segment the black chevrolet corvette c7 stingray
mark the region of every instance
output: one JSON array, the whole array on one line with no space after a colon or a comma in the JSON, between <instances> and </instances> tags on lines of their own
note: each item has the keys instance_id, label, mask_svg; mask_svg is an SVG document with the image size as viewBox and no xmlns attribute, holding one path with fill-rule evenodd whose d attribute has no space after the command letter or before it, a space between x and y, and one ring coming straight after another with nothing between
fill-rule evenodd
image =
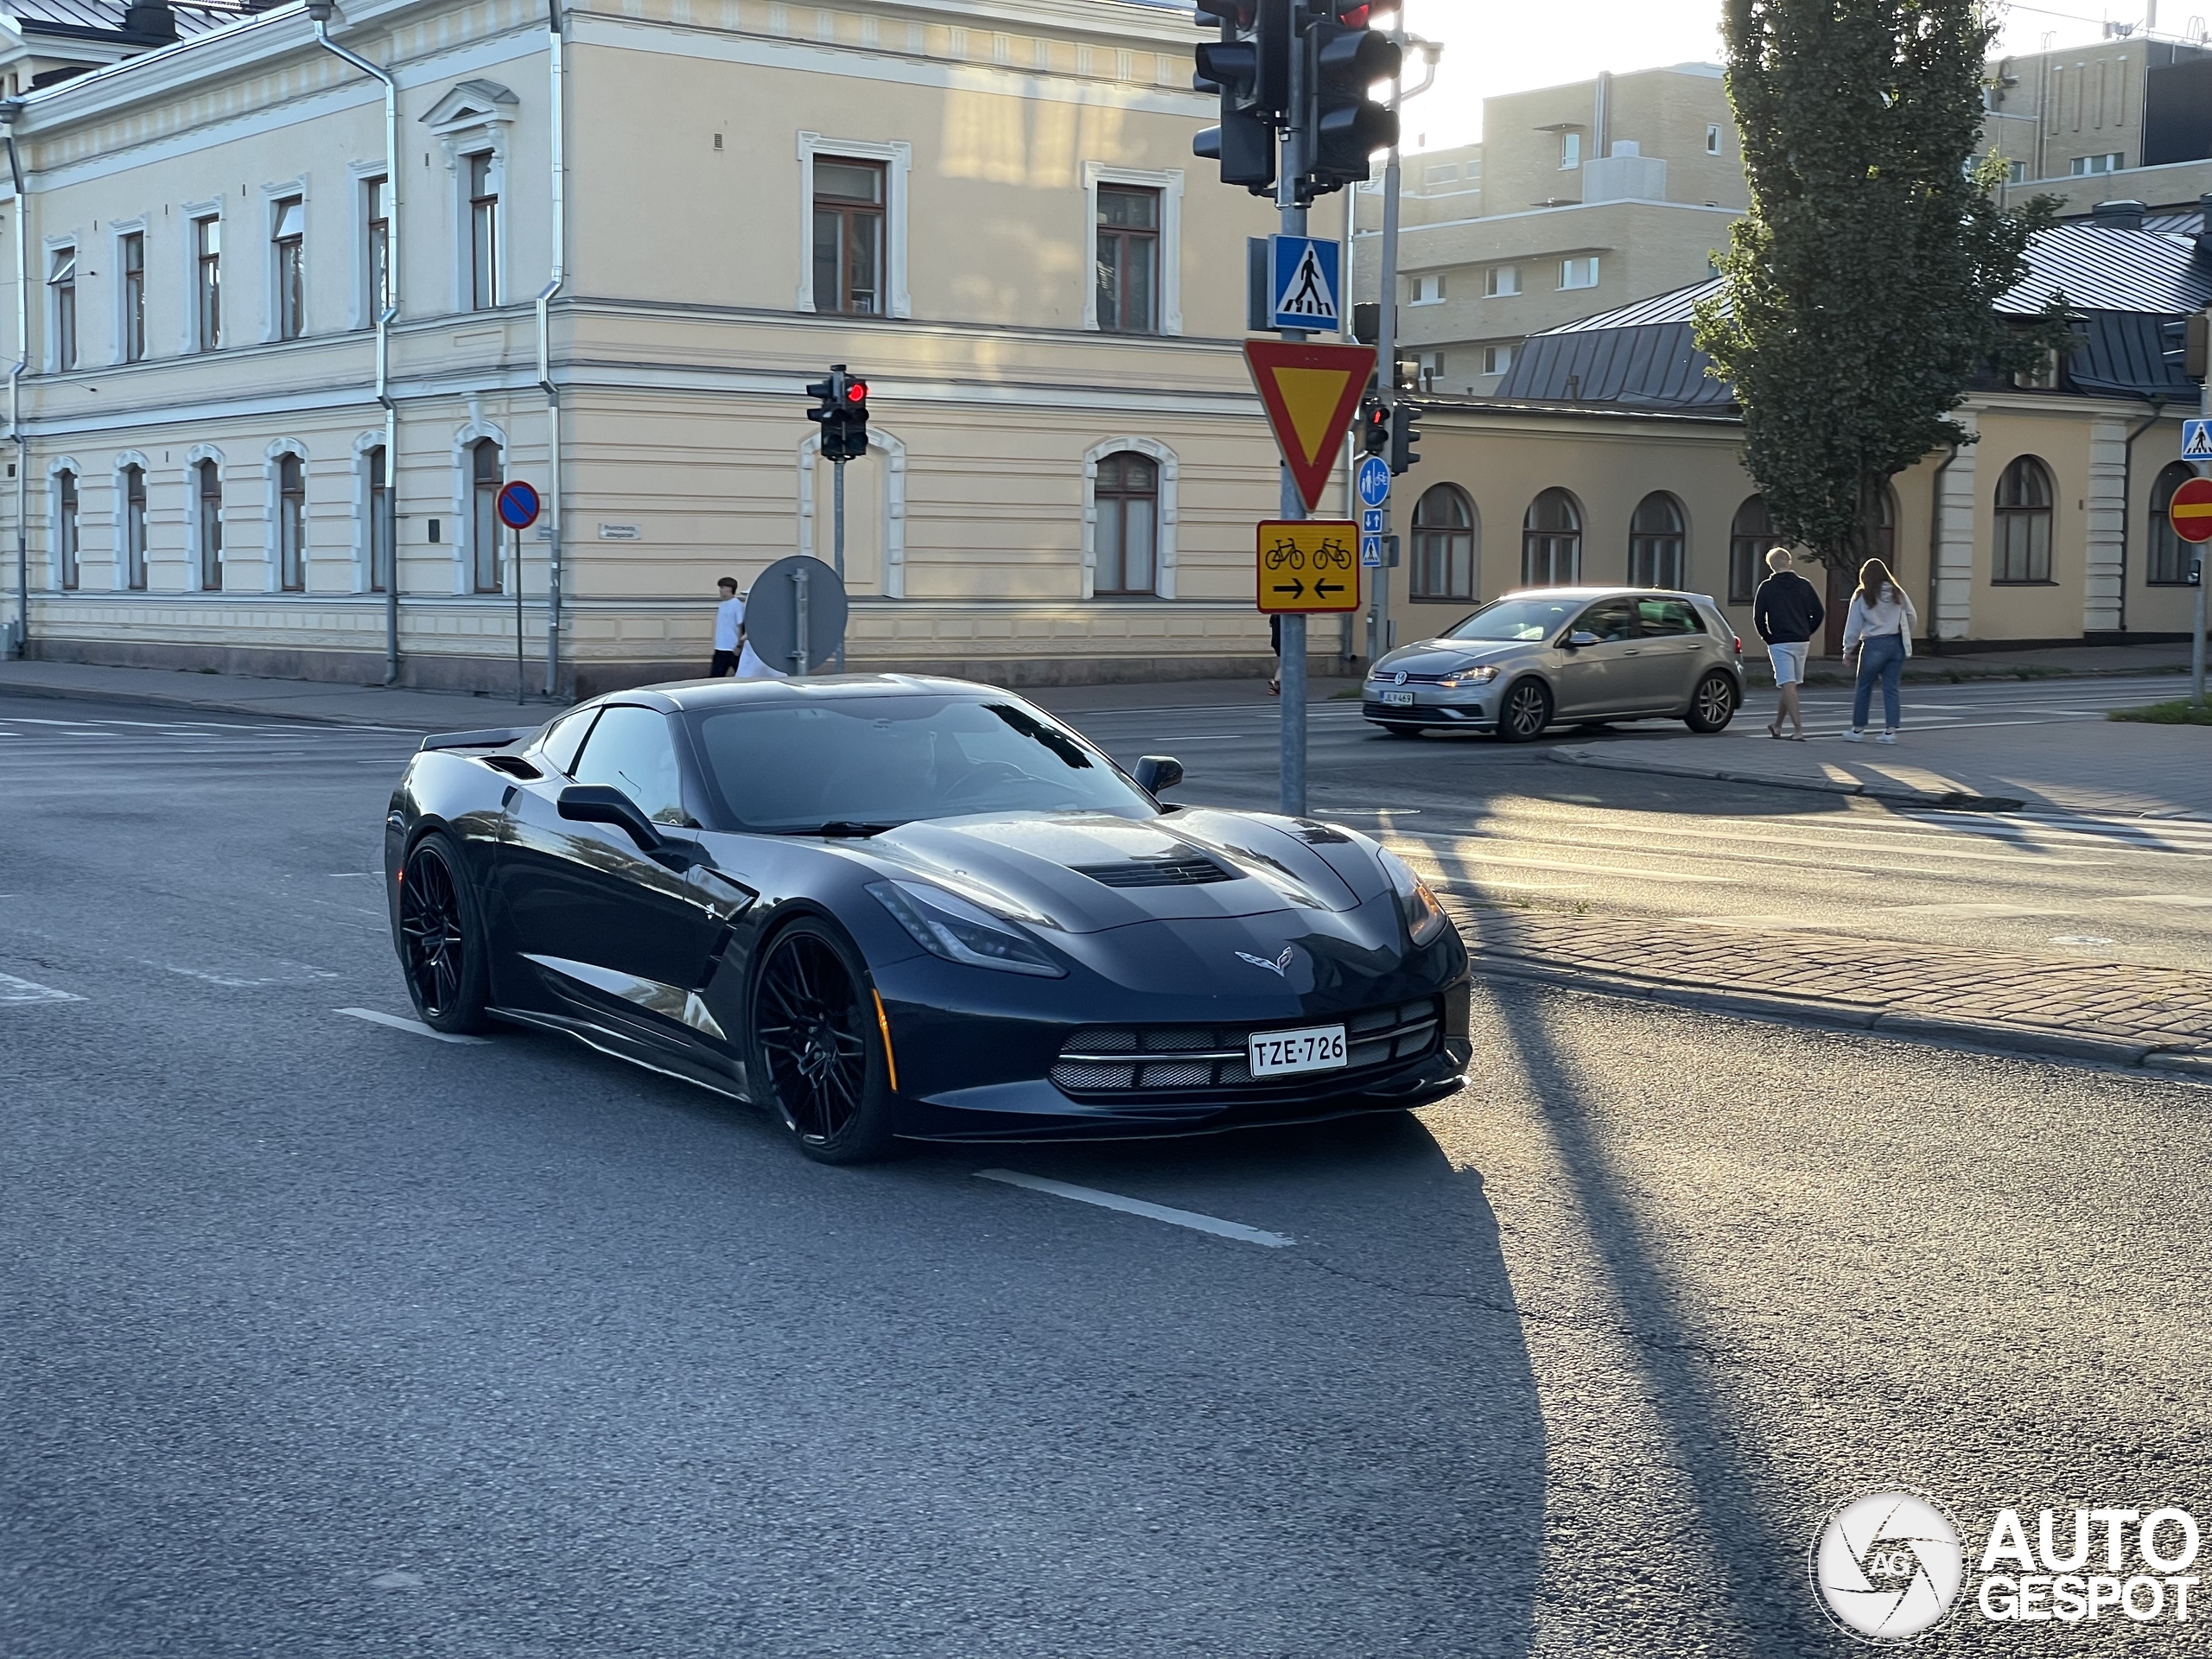
<instances>
[{"instance_id":1,"label":"black chevrolet corvette c7 stingray","mask_svg":"<svg viewBox=\"0 0 2212 1659\"><path fill-rule=\"evenodd\" d=\"M1358 832L1306 819L1161 804L1181 767L1151 756L1129 774L1046 712L1000 689L944 679L855 675L797 681L693 683L607 695L532 730L461 733L425 740L393 794L385 829L387 888L397 948L415 1006L435 1030L471 1032L494 1017L565 1032L597 1048L766 1108L814 1158L842 1163L883 1154L899 1137L947 1141L1147 1136L1412 1108L1456 1090L1469 1061L1465 950L1430 890L1395 855Z\"/></svg>"}]
</instances>

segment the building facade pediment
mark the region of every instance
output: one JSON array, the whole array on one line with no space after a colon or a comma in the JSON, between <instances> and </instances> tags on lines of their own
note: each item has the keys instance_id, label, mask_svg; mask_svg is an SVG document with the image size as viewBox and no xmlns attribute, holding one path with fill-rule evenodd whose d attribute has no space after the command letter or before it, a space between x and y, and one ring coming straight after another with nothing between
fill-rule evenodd
<instances>
[{"instance_id":1,"label":"building facade pediment","mask_svg":"<svg viewBox=\"0 0 2212 1659\"><path fill-rule=\"evenodd\" d=\"M461 81L449 90L420 118L435 134L442 137L494 124L510 124L515 118L518 103L518 95L504 86L487 79L473 78Z\"/></svg>"}]
</instances>

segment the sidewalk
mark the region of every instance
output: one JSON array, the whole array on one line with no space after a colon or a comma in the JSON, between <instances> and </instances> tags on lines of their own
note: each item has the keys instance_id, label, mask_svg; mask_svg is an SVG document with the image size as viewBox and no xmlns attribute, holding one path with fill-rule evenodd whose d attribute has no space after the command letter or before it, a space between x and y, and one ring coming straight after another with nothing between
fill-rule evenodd
<instances>
[{"instance_id":1,"label":"sidewalk","mask_svg":"<svg viewBox=\"0 0 2212 1659\"><path fill-rule=\"evenodd\" d=\"M1996 954L1967 954L1923 945L1797 932L1763 935L1665 921L1554 917L1452 906L1478 974L1706 1008L1966 1043L1977 1046L2058 1054L2212 1077L2212 981L2177 969Z\"/></svg>"},{"instance_id":2,"label":"sidewalk","mask_svg":"<svg viewBox=\"0 0 2212 1659\"><path fill-rule=\"evenodd\" d=\"M1567 746L1549 750L1550 759L1566 764L1866 796L1905 806L1945 806L2098 815L2212 818L2212 729L2022 715L2018 723L1907 728L1895 747L1845 741L1834 731L1800 742L1772 741L1755 712L1746 712L1726 732L1706 736L1624 730L1603 744Z\"/></svg>"},{"instance_id":3,"label":"sidewalk","mask_svg":"<svg viewBox=\"0 0 2212 1659\"><path fill-rule=\"evenodd\" d=\"M168 670L103 666L33 660L0 661L0 694L143 704L349 725L382 726L412 731L432 732L509 726L536 726L549 718L556 705L540 697L520 706L512 698L316 682L260 678Z\"/></svg>"},{"instance_id":4,"label":"sidewalk","mask_svg":"<svg viewBox=\"0 0 2212 1659\"><path fill-rule=\"evenodd\" d=\"M1920 645L1904 666L1903 679L1910 683L1955 683L1973 681L2120 677L2185 672L2190 661L2190 646L2184 644L2084 646L2016 651L1933 652ZM1816 685L1852 685L1856 675L1838 658L1817 658L1808 664L1807 683ZM1755 639L1746 639L1745 652L1747 676L1756 683L1772 685L1771 671L1763 646Z\"/></svg>"}]
</instances>

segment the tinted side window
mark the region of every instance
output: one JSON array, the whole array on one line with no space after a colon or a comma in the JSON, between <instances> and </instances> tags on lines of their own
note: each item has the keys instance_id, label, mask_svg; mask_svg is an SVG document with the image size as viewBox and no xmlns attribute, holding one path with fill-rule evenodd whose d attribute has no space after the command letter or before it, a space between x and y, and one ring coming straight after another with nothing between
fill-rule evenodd
<instances>
[{"instance_id":1,"label":"tinted side window","mask_svg":"<svg viewBox=\"0 0 2212 1659\"><path fill-rule=\"evenodd\" d=\"M593 708L563 716L553 724L541 746L541 753L557 771L572 774L576 753L600 709Z\"/></svg>"},{"instance_id":2,"label":"tinted side window","mask_svg":"<svg viewBox=\"0 0 2212 1659\"><path fill-rule=\"evenodd\" d=\"M1635 603L1623 598L1599 601L1586 611L1574 625L1575 631L1585 631L1596 634L1600 641L1607 642L1629 639L1637 637Z\"/></svg>"},{"instance_id":3,"label":"tinted side window","mask_svg":"<svg viewBox=\"0 0 2212 1659\"><path fill-rule=\"evenodd\" d=\"M1688 602L1677 600L1652 599L1637 601L1641 634L1647 638L1674 637L1705 632L1694 610Z\"/></svg>"},{"instance_id":4,"label":"tinted side window","mask_svg":"<svg viewBox=\"0 0 2212 1659\"><path fill-rule=\"evenodd\" d=\"M688 820L682 803L681 778L668 718L655 710L617 704L603 710L571 775L579 784L606 785L622 791L650 819L679 826Z\"/></svg>"}]
</instances>

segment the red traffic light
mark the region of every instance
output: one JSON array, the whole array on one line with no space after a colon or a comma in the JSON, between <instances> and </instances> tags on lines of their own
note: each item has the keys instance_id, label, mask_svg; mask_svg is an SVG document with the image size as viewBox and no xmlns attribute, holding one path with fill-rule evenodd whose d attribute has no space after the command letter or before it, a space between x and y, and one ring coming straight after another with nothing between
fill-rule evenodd
<instances>
[{"instance_id":1,"label":"red traffic light","mask_svg":"<svg viewBox=\"0 0 2212 1659\"><path fill-rule=\"evenodd\" d=\"M849 379L847 383L845 391L846 401L852 405L864 404L868 396L868 387L865 380Z\"/></svg>"}]
</instances>

